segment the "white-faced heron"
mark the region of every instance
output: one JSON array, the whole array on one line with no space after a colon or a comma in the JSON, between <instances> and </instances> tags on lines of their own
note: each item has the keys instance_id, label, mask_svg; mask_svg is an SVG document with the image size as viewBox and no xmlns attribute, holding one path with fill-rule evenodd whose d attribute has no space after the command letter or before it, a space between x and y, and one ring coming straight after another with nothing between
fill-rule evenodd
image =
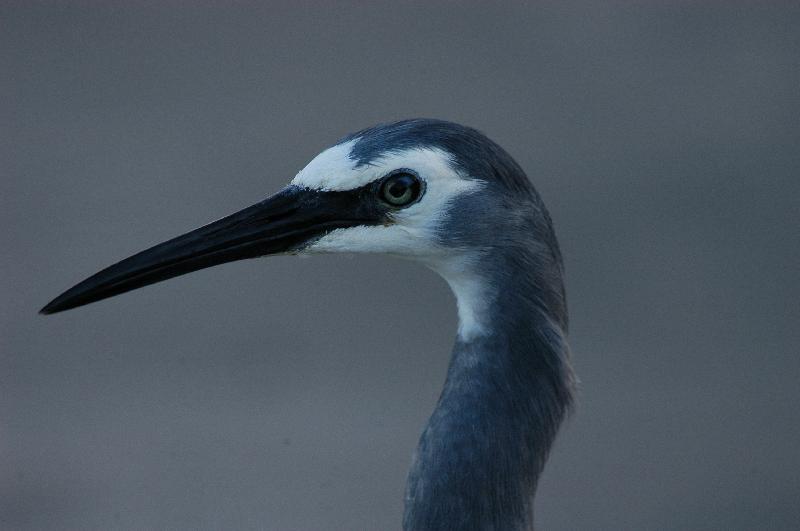
<instances>
[{"instance_id":1,"label":"white-faced heron","mask_svg":"<svg viewBox=\"0 0 800 531\"><path fill-rule=\"evenodd\" d=\"M268 255L345 252L390 254L418 260L446 279L457 298L459 326L444 389L417 446L407 483L403 528L407 531L460 530L532 530L534 497L537 481L557 431L573 400L574 384L566 339L567 319L562 260L550 216L522 169L503 149L474 129L439 120L414 119L372 127L348 136L313 159L283 190L253 206L132 256L77 284L41 309L46 314L63 311L196 270L231 261Z\"/></svg>"}]
</instances>

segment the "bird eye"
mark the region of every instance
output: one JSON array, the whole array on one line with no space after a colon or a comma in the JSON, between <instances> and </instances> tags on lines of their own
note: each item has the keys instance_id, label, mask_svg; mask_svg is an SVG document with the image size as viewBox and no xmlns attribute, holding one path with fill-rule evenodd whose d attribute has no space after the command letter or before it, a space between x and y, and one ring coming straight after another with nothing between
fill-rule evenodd
<instances>
[{"instance_id":1,"label":"bird eye","mask_svg":"<svg viewBox=\"0 0 800 531\"><path fill-rule=\"evenodd\" d=\"M380 193L383 200L393 206L401 207L408 205L418 199L420 195L422 187L419 178L412 174L403 172L391 175L385 179L381 186Z\"/></svg>"}]
</instances>

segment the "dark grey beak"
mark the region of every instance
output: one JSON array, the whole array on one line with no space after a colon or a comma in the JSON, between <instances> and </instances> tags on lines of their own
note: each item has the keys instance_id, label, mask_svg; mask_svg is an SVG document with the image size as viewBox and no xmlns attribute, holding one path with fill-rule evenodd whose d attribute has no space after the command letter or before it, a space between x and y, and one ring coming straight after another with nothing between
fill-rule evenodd
<instances>
[{"instance_id":1,"label":"dark grey beak","mask_svg":"<svg viewBox=\"0 0 800 531\"><path fill-rule=\"evenodd\" d=\"M295 251L322 235L334 229L379 223L383 214L369 198L369 190L361 189L345 192L321 192L290 186L270 198L210 224L141 252L103 270L71 288L56 298L39 311L43 314L52 314L87 304L161 281L212 266L242 259Z\"/></svg>"}]
</instances>

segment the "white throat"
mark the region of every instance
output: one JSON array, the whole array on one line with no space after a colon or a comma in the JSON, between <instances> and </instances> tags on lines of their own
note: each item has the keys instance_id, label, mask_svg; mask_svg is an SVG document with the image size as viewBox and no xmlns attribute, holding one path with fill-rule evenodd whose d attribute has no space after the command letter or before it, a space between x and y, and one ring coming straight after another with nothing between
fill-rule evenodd
<instances>
[{"instance_id":1,"label":"white throat","mask_svg":"<svg viewBox=\"0 0 800 531\"><path fill-rule=\"evenodd\" d=\"M473 259L462 257L454 257L446 260L436 260L427 262L428 266L440 275L449 285L456 299L459 320L458 329L458 337L461 341L468 342L476 338L487 334L488 328L488 312L496 295L487 280L472 270Z\"/></svg>"}]
</instances>

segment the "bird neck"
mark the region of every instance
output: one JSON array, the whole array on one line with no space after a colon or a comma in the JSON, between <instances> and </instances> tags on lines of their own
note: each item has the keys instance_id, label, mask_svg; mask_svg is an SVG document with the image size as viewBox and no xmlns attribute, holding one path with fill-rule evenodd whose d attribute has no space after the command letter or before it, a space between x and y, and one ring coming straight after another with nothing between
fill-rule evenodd
<instances>
[{"instance_id":1,"label":"bird neck","mask_svg":"<svg viewBox=\"0 0 800 531\"><path fill-rule=\"evenodd\" d=\"M438 529L467 530L533 530L533 499L539 475L559 426L572 401L573 380L563 328L567 316L549 312L542 302L546 298L537 287L538 282L528 274L488 278L484 275L471 275L468 268L460 268L458 275L442 273L451 285L458 300L460 326L445 384L437 405L420 439L408 479L404 525L406 531Z\"/></svg>"}]
</instances>

